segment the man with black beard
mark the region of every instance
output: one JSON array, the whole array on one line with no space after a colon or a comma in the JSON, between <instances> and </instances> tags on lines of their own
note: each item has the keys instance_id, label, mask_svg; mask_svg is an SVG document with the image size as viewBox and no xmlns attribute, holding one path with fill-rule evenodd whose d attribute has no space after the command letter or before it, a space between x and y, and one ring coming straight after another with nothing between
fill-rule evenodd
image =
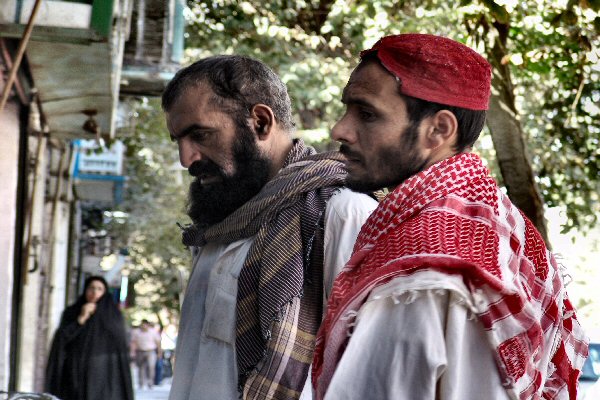
<instances>
[{"instance_id":1,"label":"man with black beard","mask_svg":"<svg viewBox=\"0 0 600 400\"><path fill-rule=\"evenodd\" d=\"M242 121L236 121L236 136L232 146L233 160L237 167L235 173L230 176L209 159L192 162L189 168L189 173L196 178L190 186L190 191L188 209L188 214L194 223L198 225L211 225L221 221L261 190L268 180L271 167L270 160L262 155L254 140L252 130ZM206 185L206 179L202 176L210 176L217 177L210 185Z\"/></svg>"},{"instance_id":2,"label":"man with black beard","mask_svg":"<svg viewBox=\"0 0 600 400\"><path fill-rule=\"evenodd\" d=\"M371 197L353 192L343 187L346 175L340 154L336 152L320 154L292 136L294 129L290 101L285 85L275 73L260 61L240 56L216 56L200 60L178 72L163 93L162 102L171 136L178 146L181 163L195 178L190 187L188 213L193 223L183 229L183 243L192 248L193 268L183 304L177 345L175 370L170 400L232 399L311 399L311 390L307 379L316 334L333 279L348 258L361 225L378 203Z\"/></svg>"}]
</instances>

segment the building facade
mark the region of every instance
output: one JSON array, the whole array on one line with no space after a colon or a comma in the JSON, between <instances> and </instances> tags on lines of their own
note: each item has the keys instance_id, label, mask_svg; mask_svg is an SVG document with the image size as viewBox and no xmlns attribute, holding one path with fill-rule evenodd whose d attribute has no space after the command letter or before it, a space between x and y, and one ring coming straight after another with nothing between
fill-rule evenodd
<instances>
[{"instance_id":1,"label":"building facade","mask_svg":"<svg viewBox=\"0 0 600 400\"><path fill-rule=\"evenodd\" d=\"M69 1L32 0L3 0L0 5L0 88L3 98L0 111L0 391L41 391L49 345L64 308L75 300L87 275L97 273L107 275L118 292L123 253L111 247L109 239L91 225L96 217L104 215L118 202L126 181L119 168L103 168L92 160L85 169L82 159L93 159L83 144L113 142L118 144L97 152L97 162L104 152L113 154L109 162L124 162L122 148L118 146L119 109L123 96L154 96L159 94L178 66L183 44L183 0L91 0ZM112 270L100 267L101 256L115 252L118 261Z\"/></svg>"}]
</instances>

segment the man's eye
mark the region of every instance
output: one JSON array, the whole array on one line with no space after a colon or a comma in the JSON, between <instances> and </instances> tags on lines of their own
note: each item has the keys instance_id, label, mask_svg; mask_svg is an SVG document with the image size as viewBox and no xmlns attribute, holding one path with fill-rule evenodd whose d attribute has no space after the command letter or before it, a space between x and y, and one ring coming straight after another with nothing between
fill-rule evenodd
<instances>
[{"instance_id":1,"label":"man's eye","mask_svg":"<svg viewBox=\"0 0 600 400\"><path fill-rule=\"evenodd\" d=\"M191 140L195 142L201 142L205 140L207 138L208 134L207 132L203 131L194 131L189 134L190 141Z\"/></svg>"},{"instance_id":2,"label":"man's eye","mask_svg":"<svg viewBox=\"0 0 600 400\"><path fill-rule=\"evenodd\" d=\"M375 114L372 112L365 110L359 110L358 114L360 119L363 121L371 121L375 118Z\"/></svg>"},{"instance_id":3,"label":"man's eye","mask_svg":"<svg viewBox=\"0 0 600 400\"><path fill-rule=\"evenodd\" d=\"M199 143L204 141L208 138L209 133L205 131L195 131L191 132L187 132L179 136L170 135L171 142L178 143L184 138L186 138L190 141Z\"/></svg>"}]
</instances>

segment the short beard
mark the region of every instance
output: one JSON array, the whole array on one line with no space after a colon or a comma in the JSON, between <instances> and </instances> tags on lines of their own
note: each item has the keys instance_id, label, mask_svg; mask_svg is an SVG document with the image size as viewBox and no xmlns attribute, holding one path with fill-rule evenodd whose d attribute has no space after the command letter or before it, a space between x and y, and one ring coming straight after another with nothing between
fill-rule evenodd
<instances>
[{"instance_id":1,"label":"short beard","mask_svg":"<svg viewBox=\"0 0 600 400\"><path fill-rule=\"evenodd\" d=\"M187 214L196 226L210 226L220 222L256 195L268 181L271 167L271 161L262 155L257 145L252 130L243 123L237 122L236 138L232 146L232 154L235 171L233 175L227 175L222 168L209 160L197 161L202 164L197 167L190 166L190 172L200 169L211 172L211 174L220 176L222 180L205 185L200 184L200 178L196 177L190 186L187 209Z\"/></svg>"},{"instance_id":2,"label":"short beard","mask_svg":"<svg viewBox=\"0 0 600 400\"><path fill-rule=\"evenodd\" d=\"M418 123L411 123L404 131L401 138L402 142L397 147L389 147L382 150L377 160L378 177L354 177L348 174L346 178L346 186L354 191L362 193L370 193L385 188L393 188L399 185L412 176L423 170L428 161L420 155L415 145L418 138ZM355 157L357 156L349 149L347 145L343 144L340 147L340 153Z\"/></svg>"}]
</instances>

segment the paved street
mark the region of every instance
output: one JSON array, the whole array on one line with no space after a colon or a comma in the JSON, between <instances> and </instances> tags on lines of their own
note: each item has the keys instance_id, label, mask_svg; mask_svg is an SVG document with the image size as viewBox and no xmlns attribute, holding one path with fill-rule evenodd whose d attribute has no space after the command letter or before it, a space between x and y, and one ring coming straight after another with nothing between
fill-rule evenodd
<instances>
[{"instance_id":1,"label":"paved street","mask_svg":"<svg viewBox=\"0 0 600 400\"><path fill-rule=\"evenodd\" d=\"M144 388L144 389L135 388L135 400L167 400L170 388L170 384L171 380L169 378L164 380L160 386L155 386L151 389Z\"/></svg>"}]
</instances>

